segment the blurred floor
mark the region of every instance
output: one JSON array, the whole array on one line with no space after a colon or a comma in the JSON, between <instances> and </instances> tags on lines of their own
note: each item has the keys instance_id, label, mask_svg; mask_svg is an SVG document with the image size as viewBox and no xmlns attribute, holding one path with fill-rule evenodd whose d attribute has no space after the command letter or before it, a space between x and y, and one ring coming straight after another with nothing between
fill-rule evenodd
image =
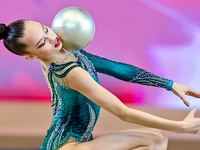
<instances>
[{"instance_id":1,"label":"blurred floor","mask_svg":"<svg viewBox=\"0 0 200 150\"><path fill-rule=\"evenodd\" d=\"M52 111L49 103L18 103L14 104L4 103L0 103L0 150L7 149L5 150L11 149L16 149L14 150L23 149L29 150L27 149L37 150L42 144L46 132L50 125L52 117ZM96 137L116 131L137 128L141 128L142 126L135 125L121 121L121 120L104 110L102 109L98 122L94 131L94 137ZM168 150L200 150L200 136L198 135L182 134L178 134L170 132L165 132L169 139L169 143ZM134 108L162 117L169 119L176 120L182 120L186 115L189 111L177 110L173 110L159 109L143 107L134 107ZM200 112L196 112L196 116L200 116Z\"/></svg>"}]
</instances>

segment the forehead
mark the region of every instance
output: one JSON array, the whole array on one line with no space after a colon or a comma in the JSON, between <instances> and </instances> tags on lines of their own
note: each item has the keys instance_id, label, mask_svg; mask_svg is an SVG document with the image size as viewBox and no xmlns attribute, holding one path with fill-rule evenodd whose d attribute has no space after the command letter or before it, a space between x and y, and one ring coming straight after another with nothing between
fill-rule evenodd
<instances>
[{"instance_id":1,"label":"forehead","mask_svg":"<svg viewBox=\"0 0 200 150\"><path fill-rule=\"evenodd\" d=\"M43 34L42 26L39 22L31 21L26 21L25 24L24 35L21 40L24 43L30 46L34 45L32 44L36 45L36 44L40 39L41 37L42 39L42 32Z\"/></svg>"}]
</instances>

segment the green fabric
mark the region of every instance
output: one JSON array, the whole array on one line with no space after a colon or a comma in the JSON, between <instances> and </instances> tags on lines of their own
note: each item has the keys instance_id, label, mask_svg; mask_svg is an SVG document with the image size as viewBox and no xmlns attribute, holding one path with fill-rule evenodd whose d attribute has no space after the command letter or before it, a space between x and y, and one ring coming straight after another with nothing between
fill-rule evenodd
<instances>
[{"instance_id":1,"label":"green fabric","mask_svg":"<svg viewBox=\"0 0 200 150\"><path fill-rule=\"evenodd\" d=\"M68 88L58 81L63 78L67 75L70 70L76 67L81 67L86 70L97 83L99 82L96 71L102 73L115 77L121 80L133 83L164 88L168 90L171 90L173 84L173 80L166 79L155 75L151 73L139 68L128 64L117 62L91 54L83 50L79 50L77 51L72 51L78 58L77 62L69 62L65 64L59 65L52 63L49 69L48 78L51 86L52 92L52 105L54 114L53 115L52 125L48 131L43 144L41 148L43 150L54 150L60 147L70 139L68 138L74 138L76 142L84 142L89 141L93 139L92 134L93 129L97 121L100 111L100 107L77 91Z\"/></svg>"},{"instance_id":2,"label":"green fabric","mask_svg":"<svg viewBox=\"0 0 200 150\"><path fill-rule=\"evenodd\" d=\"M117 62L104 58L91 54L83 50L80 50L80 52L86 56L91 62L94 66L97 72L98 72L109 75L121 80L128 82L140 84L150 86L152 86L164 88L169 91L171 90L173 85L173 81L172 80L163 78L159 76L153 74L135 66L119 62Z\"/></svg>"},{"instance_id":3,"label":"green fabric","mask_svg":"<svg viewBox=\"0 0 200 150\"><path fill-rule=\"evenodd\" d=\"M70 62L65 64L59 65L52 63L49 69L48 78L49 82L50 82L53 95L52 97L53 115L53 119L52 124L50 128L47 132L45 139L41 148L43 150L53 150L58 148L68 141L72 136L76 142L83 142L87 141L92 140L92 132L98 118L100 110L100 107L80 93L74 90L68 88L58 81L61 78L65 77L69 71L75 67L81 67L89 72L90 74L97 83L99 83L99 79L96 75L95 70L93 66L85 56L77 52L76 55L78 58L78 62ZM70 68L66 69L69 65L73 65ZM64 70L62 74L59 73Z\"/></svg>"}]
</instances>

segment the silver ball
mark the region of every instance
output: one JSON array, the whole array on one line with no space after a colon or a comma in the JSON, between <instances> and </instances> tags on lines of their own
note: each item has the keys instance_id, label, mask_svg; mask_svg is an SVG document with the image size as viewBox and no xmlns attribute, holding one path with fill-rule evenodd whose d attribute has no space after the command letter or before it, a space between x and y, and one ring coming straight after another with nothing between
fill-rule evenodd
<instances>
[{"instance_id":1,"label":"silver ball","mask_svg":"<svg viewBox=\"0 0 200 150\"><path fill-rule=\"evenodd\" d=\"M52 29L58 36L61 40L64 48L68 50L78 50L86 47L92 40L94 36L95 30L95 24L93 19L89 13L82 9L77 7L68 7L61 10L61 11L57 13L53 20L52 25Z\"/></svg>"}]
</instances>

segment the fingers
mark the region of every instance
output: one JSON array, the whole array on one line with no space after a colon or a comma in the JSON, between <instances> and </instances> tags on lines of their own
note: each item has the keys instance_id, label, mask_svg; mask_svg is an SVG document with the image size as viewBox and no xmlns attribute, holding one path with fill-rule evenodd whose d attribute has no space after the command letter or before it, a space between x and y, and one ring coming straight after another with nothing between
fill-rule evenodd
<instances>
[{"instance_id":1,"label":"fingers","mask_svg":"<svg viewBox=\"0 0 200 150\"><path fill-rule=\"evenodd\" d=\"M190 107L190 103L188 101L184 101L184 104L188 107Z\"/></svg>"},{"instance_id":2,"label":"fingers","mask_svg":"<svg viewBox=\"0 0 200 150\"><path fill-rule=\"evenodd\" d=\"M194 117L195 114L197 110L197 109L196 105L195 108L194 106L190 112L189 112L188 116L193 117Z\"/></svg>"},{"instance_id":3,"label":"fingers","mask_svg":"<svg viewBox=\"0 0 200 150\"><path fill-rule=\"evenodd\" d=\"M200 93L192 88L191 86L190 88L186 93L186 95L192 96L196 98L200 98Z\"/></svg>"},{"instance_id":4,"label":"fingers","mask_svg":"<svg viewBox=\"0 0 200 150\"><path fill-rule=\"evenodd\" d=\"M189 107L190 105L189 101L186 99L185 95L187 95L192 96L196 98L200 98L200 93L195 90L190 86L182 85L183 84L174 83L171 91L176 95L183 100L184 104Z\"/></svg>"},{"instance_id":5,"label":"fingers","mask_svg":"<svg viewBox=\"0 0 200 150\"><path fill-rule=\"evenodd\" d=\"M189 101L187 100L185 96L181 97L181 98L183 101L185 105L189 107L190 105Z\"/></svg>"}]
</instances>

